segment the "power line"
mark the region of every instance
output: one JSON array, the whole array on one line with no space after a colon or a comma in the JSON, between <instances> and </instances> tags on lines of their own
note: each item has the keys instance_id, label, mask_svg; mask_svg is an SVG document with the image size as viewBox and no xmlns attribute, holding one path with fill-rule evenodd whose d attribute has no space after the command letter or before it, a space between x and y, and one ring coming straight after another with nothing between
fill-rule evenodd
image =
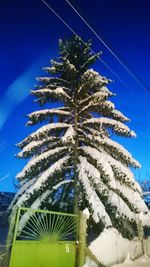
<instances>
[{"instance_id":1,"label":"power line","mask_svg":"<svg viewBox=\"0 0 150 267\"><path fill-rule=\"evenodd\" d=\"M109 66L105 61L101 59L99 55L97 55L97 53L87 45L75 31L71 28L67 22L63 19L62 18L48 3L44 0L40 0L55 14L61 21L74 35L78 36L83 43L88 47L93 54L97 56L97 58L106 66L104 67L108 67L106 68L114 74L112 75L115 75L120 82L130 90L131 90L128 86L118 74L110 67Z\"/></svg>"},{"instance_id":2,"label":"power line","mask_svg":"<svg viewBox=\"0 0 150 267\"><path fill-rule=\"evenodd\" d=\"M0 182L1 182L10 176L10 174L5 175L4 177L0 178Z\"/></svg>"},{"instance_id":3,"label":"power line","mask_svg":"<svg viewBox=\"0 0 150 267\"><path fill-rule=\"evenodd\" d=\"M68 0L65 0L68 4L81 19L86 25L94 34L99 40L108 50L122 66L130 75L140 86L150 92L150 88L149 88L145 85L141 79L142 78L137 77L137 74L133 73L134 72L130 70L126 64L122 62L122 61L113 51L105 42L99 35L90 25L76 9Z\"/></svg>"}]
</instances>

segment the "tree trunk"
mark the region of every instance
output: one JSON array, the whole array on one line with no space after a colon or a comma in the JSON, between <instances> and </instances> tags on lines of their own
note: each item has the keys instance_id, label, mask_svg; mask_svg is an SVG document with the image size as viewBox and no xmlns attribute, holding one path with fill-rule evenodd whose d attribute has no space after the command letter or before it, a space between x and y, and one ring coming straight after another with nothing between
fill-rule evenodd
<instances>
[{"instance_id":1,"label":"tree trunk","mask_svg":"<svg viewBox=\"0 0 150 267\"><path fill-rule=\"evenodd\" d=\"M77 104L76 95L75 98L75 119L74 117L75 125L75 132L76 134L75 139L74 156L74 213L78 215L79 211L78 198L78 173L77 169L78 159L78 144L77 131L78 127L77 123L78 125L77 109Z\"/></svg>"},{"instance_id":2,"label":"tree trunk","mask_svg":"<svg viewBox=\"0 0 150 267\"><path fill-rule=\"evenodd\" d=\"M79 221L79 239L78 256L78 265L76 266L80 267L84 267L83 266L85 262L86 254L86 234L87 222L87 218L85 214L82 213L84 212L80 212Z\"/></svg>"}]
</instances>

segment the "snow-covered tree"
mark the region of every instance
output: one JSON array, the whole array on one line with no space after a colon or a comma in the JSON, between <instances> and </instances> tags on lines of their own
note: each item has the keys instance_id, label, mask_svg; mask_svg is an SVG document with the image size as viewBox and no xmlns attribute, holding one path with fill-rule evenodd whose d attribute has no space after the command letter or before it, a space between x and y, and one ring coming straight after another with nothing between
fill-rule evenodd
<instances>
[{"instance_id":1,"label":"snow-covered tree","mask_svg":"<svg viewBox=\"0 0 150 267\"><path fill-rule=\"evenodd\" d=\"M138 213L146 213L149 212L141 197L141 189L139 185L135 180L130 168L131 166L137 168L141 166L124 147L111 139L112 135L127 137L136 137L135 133L124 124L130 120L116 109L114 103L109 99L114 95L107 87L111 81L90 68L98 57L90 52L91 42L83 43L81 39L75 36L69 40L59 41L59 53L60 57L56 60L51 60L51 66L44 68L48 75L38 78L39 86L30 92L35 96L36 100L42 108L28 115L29 120L27 126L42 124L39 128L18 144L18 147L22 149L18 156L19 158L30 159L25 167L17 176L20 182L21 186L19 191L16 195L12 205L25 206L33 208L44 208L51 209L56 206L63 210L69 210L74 207L75 212L86 207L89 209L93 221L100 227L115 227L127 236L136 234L136 222Z\"/></svg>"}]
</instances>

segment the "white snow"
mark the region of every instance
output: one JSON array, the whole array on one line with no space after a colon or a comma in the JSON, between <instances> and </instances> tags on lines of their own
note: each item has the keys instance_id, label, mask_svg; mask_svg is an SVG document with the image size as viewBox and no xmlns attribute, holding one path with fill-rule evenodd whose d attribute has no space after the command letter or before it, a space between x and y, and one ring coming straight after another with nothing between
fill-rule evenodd
<instances>
[{"instance_id":1,"label":"white snow","mask_svg":"<svg viewBox=\"0 0 150 267\"><path fill-rule=\"evenodd\" d=\"M142 256L134 261L133 261L129 259L128 261L128 259L126 260L122 263L113 265L112 267L149 267L150 265L150 257L147 256L147 255L143 255L145 256Z\"/></svg>"},{"instance_id":2,"label":"white snow","mask_svg":"<svg viewBox=\"0 0 150 267\"><path fill-rule=\"evenodd\" d=\"M112 265L117 263L122 262L129 256L131 260L133 260L142 255L142 247L141 243L138 238L136 238L131 241L122 237L120 233L114 228L110 228L108 229L104 229L104 231L91 243L89 247L94 255L95 255L100 262L107 266L112 266ZM92 265L87 265L88 267L92 267Z\"/></svg>"},{"instance_id":3,"label":"white snow","mask_svg":"<svg viewBox=\"0 0 150 267\"><path fill-rule=\"evenodd\" d=\"M114 120L109 118L102 117L100 118L96 118L88 119L82 123L84 124L82 125L86 124L84 125L92 124L96 124L100 126L103 125L106 127L112 127L114 131L118 134L124 135L127 136L136 137L136 134L132 131L130 130L128 126L125 125L119 121Z\"/></svg>"},{"instance_id":4,"label":"white snow","mask_svg":"<svg viewBox=\"0 0 150 267\"><path fill-rule=\"evenodd\" d=\"M49 196L50 196L51 193L56 190L63 185L73 182L73 180L64 180L66 181L62 181L57 184L53 186L51 190L47 190L39 197L33 202L30 208L31 208L30 210L25 212L21 218L19 222L18 229L18 231L21 231L29 219L31 215L32 216L34 214L33 211L39 209L43 201L45 201L45 199Z\"/></svg>"},{"instance_id":5,"label":"white snow","mask_svg":"<svg viewBox=\"0 0 150 267\"><path fill-rule=\"evenodd\" d=\"M90 216L90 213L88 209L89 208L85 208L83 211L83 213L86 217L88 220Z\"/></svg>"},{"instance_id":6,"label":"white snow","mask_svg":"<svg viewBox=\"0 0 150 267\"><path fill-rule=\"evenodd\" d=\"M150 238L143 240L144 246L144 253L146 253L142 256L143 252L142 251L142 244L138 237L137 237L132 240L130 240L123 238L115 228L111 228L107 229L103 229L105 230L90 244L89 248L99 261L100 262L106 266L113 267L149 267L150 265ZM85 265L82 267L98 267L96 263L95 263L88 257L87 256Z\"/></svg>"},{"instance_id":7,"label":"white snow","mask_svg":"<svg viewBox=\"0 0 150 267\"><path fill-rule=\"evenodd\" d=\"M63 83L68 84L70 84L70 82L61 78L57 77L56 77L50 76L52 77L37 77L36 79L39 81L45 82L43 81L50 83L51 81L51 84L55 84L60 83L65 84ZM44 67L43 70L45 70L49 71L50 69L50 67Z\"/></svg>"},{"instance_id":8,"label":"white snow","mask_svg":"<svg viewBox=\"0 0 150 267\"><path fill-rule=\"evenodd\" d=\"M132 157L131 153L130 153L121 145L114 141L109 138L104 138L96 137L96 141L97 139L100 143L101 144L105 145L116 150L117 152L118 153L122 155L123 155L124 158L126 158L127 162L131 163L134 167L136 167L140 168L141 166L138 161L137 161Z\"/></svg>"},{"instance_id":9,"label":"white snow","mask_svg":"<svg viewBox=\"0 0 150 267\"><path fill-rule=\"evenodd\" d=\"M102 153L101 153L96 149L92 147L88 146L85 146L80 149L83 151L88 157L88 155L97 161L97 164L100 169L100 171L104 172L106 176L107 176L110 181L114 180L113 172L111 166L107 160L106 159L106 155L105 155Z\"/></svg>"},{"instance_id":10,"label":"white snow","mask_svg":"<svg viewBox=\"0 0 150 267\"><path fill-rule=\"evenodd\" d=\"M141 207L141 211L139 215L139 219L142 223L143 226L147 226L150 227L150 211L147 209L146 211L146 207L144 212Z\"/></svg>"},{"instance_id":11,"label":"white snow","mask_svg":"<svg viewBox=\"0 0 150 267\"><path fill-rule=\"evenodd\" d=\"M115 107L114 103L112 101L108 100L106 101L105 101L101 103L100 102L100 106L104 109L105 108L106 109L113 110Z\"/></svg>"},{"instance_id":12,"label":"white snow","mask_svg":"<svg viewBox=\"0 0 150 267\"><path fill-rule=\"evenodd\" d=\"M60 138L54 137L47 137L46 139L42 140L31 141L30 143L25 146L24 147L21 152L19 152L17 156L19 157L23 157L26 155L24 154L28 154L31 155L33 150L35 150L41 147L46 143L55 141L59 139Z\"/></svg>"},{"instance_id":13,"label":"white snow","mask_svg":"<svg viewBox=\"0 0 150 267\"><path fill-rule=\"evenodd\" d=\"M29 114L28 115L29 118L31 119L35 117L36 118L40 117L42 114L42 116L45 115L49 115L53 114L60 115L70 115L70 112L63 110L59 109L55 108L57 109L47 109L35 111Z\"/></svg>"},{"instance_id":14,"label":"white snow","mask_svg":"<svg viewBox=\"0 0 150 267\"><path fill-rule=\"evenodd\" d=\"M22 195L29 187L33 185L36 180L36 178L34 178L28 181L24 181L26 182L24 183L16 194L12 202L11 201L11 205L9 207L10 211L11 210L13 206L20 196L22 196Z\"/></svg>"},{"instance_id":15,"label":"white snow","mask_svg":"<svg viewBox=\"0 0 150 267\"><path fill-rule=\"evenodd\" d=\"M140 193L134 191L134 187L132 188L123 184L118 180L116 180L110 165L108 163L117 165L116 164L116 163L122 167L124 172L127 176L128 177L134 180L133 174L130 171L130 170L117 161L113 159L108 155L103 153L100 153L97 149L87 146L84 147L80 150L84 151L87 156L89 156L88 155L94 159L96 159L97 163L100 168L99 173L98 171L95 167L88 163L86 159L82 157L82 163L79 167L82 168L82 164L84 165L84 171L87 177L86 178L89 176L91 180L95 184L92 186L101 192L102 193L104 189L108 199L108 203L112 204L113 206L117 207L117 211L116 216L122 216L126 215L130 220L132 219L136 221L136 214L130 210L130 209L123 199L119 196L116 190L118 190L128 199L129 203L133 204L134 206L138 208L138 211L142 211L143 213L148 212L148 209L140 195ZM100 179L100 175L101 171L105 173L109 179L107 183L109 186L108 188ZM148 225L146 224L148 220L143 221L143 225ZM110 190L113 189L114 191ZM130 173L131 177L129 175ZM88 185L91 186L93 185Z\"/></svg>"},{"instance_id":16,"label":"white snow","mask_svg":"<svg viewBox=\"0 0 150 267\"><path fill-rule=\"evenodd\" d=\"M79 100L79 105L83 106L85 103L85 108L87 104L88 103L90 103L88 102L93 101L92 103L96 102L97 103L105 98L107 98L105 97L109 95L108 94L107 92L99 91L95 93L89 96L88 96L82 100L80 102Z\"/></svg>"},{"instance_id":17,"label":"white snow","mask_svg":"<svg viewBox=\"0 0 150 267\"><path fill-rule=\"evenodd\" d=\"M34 194L34 191L39 190L49 178L55 174L53 173L56 173L61 170L64 165L69 159L70 157L68 156L66 156L61 159L60 159L53 164L52 163L51 167L42 173L41 176L39 176L35 183L23 194L22 195L19 199L16 204L17 206L21 206L24 202L30 198L30 194Z\"/></svg>"},{"instance_id":18,"label":"white snow","mask_svg":"<svg viewBox=\"0 0 150 267\"><path fill-rule=\"evenodd\" d=\"M71 142L73 144L75 144L75 137L74 139L75 135L75 132L72 126L69 126L64 135L61 139L63 143L68 144L66 143Z\"/></svg>"},{"instance_id":19,"label":"white snow","mask_svg":"<svg viewBox=\"0 0 150 267\"><path fill-rule=\"evenodd\" d=\"M118 154L123 158L126 163L130 164L135 167L140 168L141 166L138 161L134 159L130 153L121 145L107 137L100 138L102 137L96 135L99 133L94 134L93 132L93 135L89 134L88 135L84 132L85 137L87 137L93 142L97 141L100 145L100 147L103 146L104 151L105 149L105 147L109 149L109 153L113 158L114 150L116 155L116 153ZM105 152L107 153L106 150Z\"/></svg>"},{"instance_id":20,"label":"white snow","mask_svg":"<svg viewBox=\"0 0 150 267\"><path fill-rule=\"evenodd\" d=\"M43 126L24 139L24 140L19 143L20 146L24 144L26 145L30 142L34 140L38 140L42 137L48 138L49 137L48 134L52 131L50 130L59 129L63 129L67 128L72 125L66 123L62 123L58 122L60 123L51 123L47 125Z\"/></svg>"},{"instance_id":21,"label":"white snow","mask_svg":"<svg viewBox=\"0 0 150 267\"><path fill-rule=\"evenodd\" d=\"M53 164L49 168L48 170L44 171L35 183L32 188L31 190L30 188L30 193L33 193L34 190L37 190L41 188L41 187L47 179L51 177L54 173L56 173L60 170L61 170L65 162L66 163L70 157L68 156L64 156L64 157L58 160Z\"/></svg>"},{"instance_id":22,"label":"white snow","mask_svg":"<svg viewBox=\"0 0 150 267\"><path fill-rule=\"evenodd\" d=\"M114 109L112 112L112 114L113 114L115 119L118 119L123 122L129 122L130 120L128 117L124 116L124 114L118 110Z\"/></svg>"},{"instance_id":23,"label":"white snow","mask_svg":"<svg viewBox=\"0 0 150 267\"><path fill-rule=\"evenodd\" d=\"M148 209L146 205L141 197L140 193L139 193L136 191L135 191L129 187L124 184L121 184L119 180L116 180L116 188L128 199L129 203L133 204L138 210L138 212L144 212L142 213L148 212Z\"/></svg>"},{"instance_id":24,"label":"white snow","mask_svg":"<svg viewBox=\"0 0 150 267\"><path fill-rule=\"evenodd\" d=\"M101 219L105 225L108 226L112 225L111 222L111 221L107 213L103 204L98 197L94 189L90 183L86 172L86 162L84 158L80 156L79 158L80 162L79 169L78 168L79 174L79 178L81 181L85 190L86 194L86 196L88 200L93 212L92 216L95 222L98 223Z\"/></svg>"},{"instance_id":25,"label":"white snow","mask_svg":"<svg viewBox=\"0 0 150 267\"><path fill-rule=\"evenodd\" d=\"M62 152L65 152L68 148L65 146L61 147L59 147L57 148L51 149L45 152L38 156L32 158L26 165L21 172L17 174L16 178L21 180L21 179L25 178L27 174L31 172L33 168L36 168L36 165L50 157L51 157Z\"/></svg>"},{"instance_id":26,"label":"white snow","mask_svg":"<svg viewBox=\"0 0 150 267\"><path fill-rule=\"evenodd\" d=\"M93 68L92 68L90 69L89 69L85 72L84 73L82 77L82 79L87 79L91 80L96 84L103 84L103 83L107 84L111 81L106 78L102 76L97 72L93 70Z\"/></svg>"},{"instance_id":27,"label":"white snow","mask_svg":"<svg viewBox=\"0 0 150 267\"><path fill-rule=\"evenodd\" d=\"M64 89L66 88L58 87L57 88L52 90L52 89L47 88L43 88L35 90L31 90L31 93L38 96L43 96L47 94L52 95L57 95L59 97L64 97L71 100L70 96L66 93Z\"/></svg>"}]
</instances>

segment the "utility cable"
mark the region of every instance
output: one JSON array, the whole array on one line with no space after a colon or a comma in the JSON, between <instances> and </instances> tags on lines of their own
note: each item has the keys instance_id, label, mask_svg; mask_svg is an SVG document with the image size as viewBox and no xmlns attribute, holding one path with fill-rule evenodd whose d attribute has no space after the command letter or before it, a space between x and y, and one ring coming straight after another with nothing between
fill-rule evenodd
<instances>
[{"instance_id":1,"label":"utility cable","mask_svg":"<svg viewBox=\"0 0 150 267\"><path fill-rule=\"evenodd\" d=\"M68 0L65 0L68 4L80 18L86 25L94 34L99 40L107 49L112 55L130 75L140 86L150 92L150 88L149 88L145 85L144 84L141 80L141 79L137 77L137 75L132 72L128 67L127 65L122 62L122 61L113 51L99 35L90 25L76 9Z\"/></svg>"},{"instance_id":2,"label":"utility cable","mask_svg":"<svg viewBox=\"0 0 150 267\"><path fill-rule=\"evenodd\" d=\"M75 31L71 28L67 22L63 19L62 18L48 3L44 0L40 0L55 14L68 29L75 35L80 38L80 39L84 45L86 45L94 55L96 55L99 60L108 68L106 69L110 69L108 70L114 74L112 75L115 75L120 82L130 90L131 90L127 84L128 83L125 83L121 77L110 67L109 66L105 61L101 59L99 55L97 55L97 53L87 45Z\"/></svg>"}]
</instances>

